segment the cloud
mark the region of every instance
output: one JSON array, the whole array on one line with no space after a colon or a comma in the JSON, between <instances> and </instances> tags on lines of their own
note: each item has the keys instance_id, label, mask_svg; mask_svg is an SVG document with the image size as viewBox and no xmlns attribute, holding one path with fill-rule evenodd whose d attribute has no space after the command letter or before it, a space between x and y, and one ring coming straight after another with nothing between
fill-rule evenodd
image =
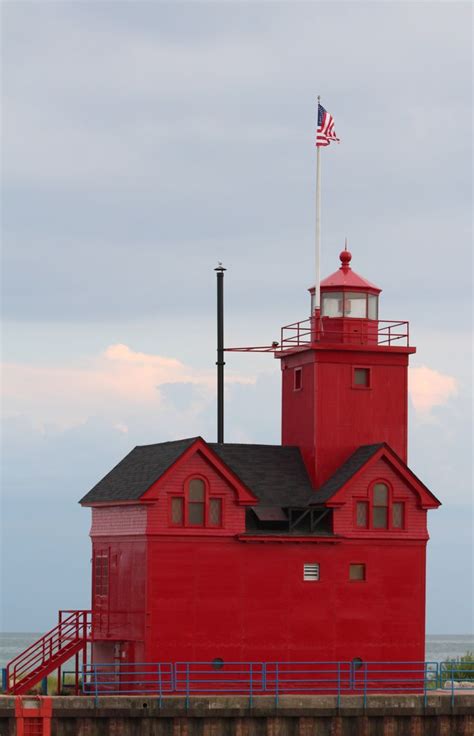
<instances>
[{"instance_id":1,"label":"cloud","mask_svg":"<svg viewBox=\"0 0 474 736\"><path fill-rule=\"evenodd\" d=\"M125 434L128 430L127 416L141 414L165 415L171 409L185 416L190 412L197 412L214 399L215 387L215 372L192 368L175 358L134 351L128 346L120 343L108 346L101 354L88 358L78 367L63 365L50 365L44 366L22 363L8 363L3 366L3 406L7 416L28 416L39 430L50 424L63 428L83 424L90 416L102 416L107 418L115 429ZM200 389L193 394L192 401L167 401L172 386L182 387L188 396L190 384ZM227 372L226 384L254 384L255 378Z\"/></svg>"},{"instance_id":2,"label":"cloud","mask_svg":"<svg viewBox=\"0 0 474 736\"><path fill-rule=\"evenodd\" d=\"M409 394L415 410L421 415L430 416L431 412L433 408L447 404L451 398L455 397L458 393L458 384L456 379L452 376L439 372L424 365L409 368Z\"/></svg>"}]
</instances>

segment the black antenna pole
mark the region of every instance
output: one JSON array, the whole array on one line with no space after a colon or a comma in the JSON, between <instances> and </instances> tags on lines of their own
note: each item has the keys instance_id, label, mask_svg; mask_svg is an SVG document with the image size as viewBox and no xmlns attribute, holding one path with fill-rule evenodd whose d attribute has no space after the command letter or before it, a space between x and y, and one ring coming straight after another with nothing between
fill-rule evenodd
<instances>
[{"instance_id":1,"label":"black antenna pole","mask_svg":"<svg viewBox=\"0 0 474 736\"><path fill-rule=\"evenodd\" d=\"M224 368L225 364L224 357L224 273L226 270L219 261L219 267L215 268L217 279L217 379L217 443L224 443Z\"/></svg>"}]
</instances>

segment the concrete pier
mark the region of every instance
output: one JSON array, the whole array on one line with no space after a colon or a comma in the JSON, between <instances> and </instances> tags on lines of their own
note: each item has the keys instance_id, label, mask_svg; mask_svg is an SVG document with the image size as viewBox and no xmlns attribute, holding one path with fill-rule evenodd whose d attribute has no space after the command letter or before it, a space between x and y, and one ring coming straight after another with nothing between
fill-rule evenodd
<instances>
[{"instance_id":1,"label":"concrete pier","mask_svg":"<svg viewBox=\"0 0 474 736\"><path fill-rule=\"evenodd\" d=\"M426 704L422 695L376 695L368 697L365 704L361 696L343 696L339 705L335 696L283 696L277 706L273 697L256 697L250 705L248 698L224 696L216 697L190 697L188 704L183 697L167 697L160 703L159 698L122 696L98 698L65 696L48 698L52 706L50 722L42 736L78 736L474 736L474 694L457 694L453 705L449 694L437 693L428 695ZM16 698L8 696L0 696L0 736L18 736L22 731L15 716ZM23 707L34 708L35 699L23 696Z\"/></svg>"}]
</instances>

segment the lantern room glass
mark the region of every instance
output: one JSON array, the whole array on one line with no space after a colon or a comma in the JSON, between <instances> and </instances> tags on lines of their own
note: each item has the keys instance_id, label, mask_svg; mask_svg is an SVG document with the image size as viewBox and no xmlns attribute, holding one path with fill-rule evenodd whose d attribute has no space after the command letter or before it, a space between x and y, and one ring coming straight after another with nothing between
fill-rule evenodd
<instances>
[{"instance_id":1,"label":"lantern room glass","mask_svg":"<svg viewBox=\"0 0 474 736\"><path fill-rule=\"evenodd\" d=\"M332 292L323 294L322 299L322 316L331 317L342 317L343 315L342 307L343 303L343 296L342 292Z\"/></svg>"},{"instance_id":2,"label":"lantern room glass","mask_svg":"<svg viewBox=\"0 0 474 736\"><path fill-rule=\"evenodd\" d=\"M322 294L322 316L329 317L348 317L358 319L378 319L378 296L364 292L344 292L328 292Z\"/></svg>"}]
</instances>

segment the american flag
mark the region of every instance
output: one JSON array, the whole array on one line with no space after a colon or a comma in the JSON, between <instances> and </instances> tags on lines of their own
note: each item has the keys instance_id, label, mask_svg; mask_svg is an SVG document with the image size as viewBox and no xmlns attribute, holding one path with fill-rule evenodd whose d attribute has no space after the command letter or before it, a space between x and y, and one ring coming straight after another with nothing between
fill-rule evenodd
<instances>
[{"instance_id":1,"label":"american flag","mask_svg":"<svg viewBox=\"0 0 474 736\"><path fill-rule=\"evenodd\" d=\"M340 140L336 135L334 129L334 119L324 108L321 104L318 104L318 122L316 142L316 147L327 146L333 141L340 142Z\"/></svg>"}]
</instances>

